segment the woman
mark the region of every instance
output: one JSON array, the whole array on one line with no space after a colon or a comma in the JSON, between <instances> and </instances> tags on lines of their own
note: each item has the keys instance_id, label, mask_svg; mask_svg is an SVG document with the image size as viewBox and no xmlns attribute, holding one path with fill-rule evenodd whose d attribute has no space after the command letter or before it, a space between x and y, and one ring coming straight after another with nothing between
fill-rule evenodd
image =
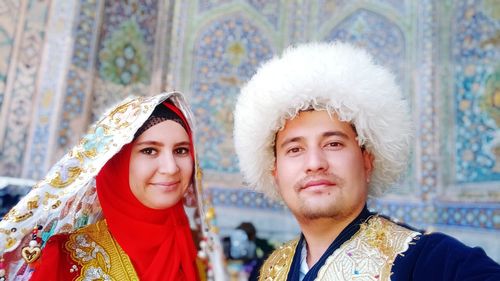
<instances>
[{"instance_id":1,"label":"woman","mask_svg":"<svg viewBox=\"0 0 500 281\"><path fill-rule=\"evenodd\" d=\"M199 180L201 173L197 172L192 133L192 115L183 97L177 92L146 98L137 98L125 101L110 111L90 129L90 133L57 164L42 181L11 210L0 224L0 249L5 249L3 255L5 261L0 266L0 281L3 274L13 280L15 276L23 280L133 280L198 280L205 278L205 272L199 271L203 266L196 257L196 250L190 230L190 225L183 205L198 206L198 212L203 212ZM213 242L208 219L203 219L199 228L204 231L200 256L217 257L210 242Z\"/></svg>"}]
</instances>

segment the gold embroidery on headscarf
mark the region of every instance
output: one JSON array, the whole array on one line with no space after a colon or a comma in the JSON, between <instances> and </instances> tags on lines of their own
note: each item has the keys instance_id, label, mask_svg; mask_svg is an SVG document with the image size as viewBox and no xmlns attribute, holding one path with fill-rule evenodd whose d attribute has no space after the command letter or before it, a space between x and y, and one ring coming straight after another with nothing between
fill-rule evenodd
<instances>
[{"instance_id":1,"label":"gold embroidery on headscarf","mask_svg":"<svg viewBox=\"0 0 500 281\"><path fill-rule=\"evenodd\" d=\"M297 238L281 246L271 254L262 267L260 273L259 281L285 281L287 278L289 272L299 239Z\"/></svg>"},{"instance_id":2,"label":"gold embroidery on headscarf","mask_svg":"<svg viewBox=\"0 0 500 281\"><path fill-rule=\"evenodd\" d=\"M134 111L132 115L133 116L138 116L140 111L140 106L139 106L143 101L142 97L138 99L134 100L133 100L118 107L112 111L109 115L109 119L116 127L114 128L118 129L129 126L130 123L125 120L122 124L122 119L120 116L127 112L131 107Z\"/></svg>"},{"instance_id":3,"label":"gold embroidery on headscarf","mask_svg":"<svg viewBox=\"0 0 500 281\"><path fill-rule=\"evenodd\" d=\"M27 203L27 206L28 210L32 210L38 208L39 195L38 195L34 196L35 197L29 199Z\"/></svg>"},{"instance_id":4,"label":"gold embroidery on headscarf","mask_svg":"<svg viewBox=\"0 0 500 281\"><path fill-rule=\"evenodd\" d=\"M51 180L50 181L50 185L51 185L58 188L63 188L69 185L74 182L77 177L79 176L82 171L80 167L70 167L67 169L68 177L66 181L62 180L60 172L56 172L56 176Z\"/></svg>"},{"instance_id":5,"label":"gold embroidery on headscarf","mask_svg":"<svg viewBox=\"0 0 500 281\"><path fill-rule=\"evenodd\" d=\"M15 216L14 219L15 222L20 222L25 220L29 218L34 214L32 213L34 212L30 211L24 214Z\"/></svg>"},{"instance_id":6,"label":"gold embroidery on headscarf","mask_svg":"<svg viewBox=\"0 0 500 281\"><path fill-rule=\"evenodd\" d=\"M15 245L16 244L16 240L10 237L8 237L6 238L6 242L5 246L7 250L8 249Z\"/></svg>"},{"instance_id":7,"label":"gold embroidery on headscarf","mask_svg":"<svg viewBox=\"0 0 500 281\"><path fill-rule=\"evenodd\" d=\"M48 205L48 201L51 199L55 199L59 198L59 196L51 194L47 192L45 192L44 198L42 202L43 205Z\"/></svg>"},{"instance_id":8,"label":"gold embroidery on headscarf","mask_svg":"<svg viewBox=\"0 0 500 281\"><path fill-rule=\"evenodd\" d=\"M56 209L57 208L61 205L61 201L59 200L57 200L51 207L52 209Z\"/></svg>"}]
</instances>

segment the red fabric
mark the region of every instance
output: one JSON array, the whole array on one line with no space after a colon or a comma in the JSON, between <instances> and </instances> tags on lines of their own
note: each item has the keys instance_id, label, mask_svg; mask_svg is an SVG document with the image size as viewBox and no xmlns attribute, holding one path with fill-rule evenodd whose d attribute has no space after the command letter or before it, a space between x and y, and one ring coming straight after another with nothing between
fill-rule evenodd
<instances>
[{"instance_id":1,"label":"red fabric","mask_svg":"<svg viewBox=\"0 0 500 281\"><path fill-rule=\"evenodd\" d=\"M96 177L97 192L110 232L124 251L128 254L140 279L145 281L178 280L198 280L196 261L196 251L186 214L181 200L174 206L165 210L159 210L151 209L141 204L132 193L129 186L129 163L131 151L131 143L122 148L120 152L107 162ZM170 107L168 103L163 104ZM187 134L191 137L191 132ZM180 114L181 118L186 119Z\"/></svg>"},{"instance_id":2,"label":"red fabric","mask_svg":"<svg viewBox=\"0 0 500 281\"><path fill-rule=\"evenodd\" d=\"M71 260L69 253L65 249L65 244L68 238L68 234L62 234L51 237L47 242L47 243L43 249L41 256L34 267L35 270L29 281L43 281L50 280L55 281L59 280L63 281L73 280L79 276L81 267L77 267L76 270L70 271L75 262Z\"/></svg>"}]
</instances>

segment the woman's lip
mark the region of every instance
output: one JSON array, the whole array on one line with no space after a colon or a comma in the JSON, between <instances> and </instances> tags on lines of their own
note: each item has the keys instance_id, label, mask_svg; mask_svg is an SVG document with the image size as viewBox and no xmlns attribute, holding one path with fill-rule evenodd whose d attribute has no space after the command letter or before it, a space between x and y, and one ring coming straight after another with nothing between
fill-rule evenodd
<instances>
[{"instance_id":1,"label":"woman's lip","mask_svg":"<svg viewBox=\"0 0 500 281\"><path fill-rule=\"evenodd\" d=\"M151 184L155 186L165 187L169 187L174 186L180 183L180 181L174 181L170 182L156 182Z\"/></svg>"}]
</instances>

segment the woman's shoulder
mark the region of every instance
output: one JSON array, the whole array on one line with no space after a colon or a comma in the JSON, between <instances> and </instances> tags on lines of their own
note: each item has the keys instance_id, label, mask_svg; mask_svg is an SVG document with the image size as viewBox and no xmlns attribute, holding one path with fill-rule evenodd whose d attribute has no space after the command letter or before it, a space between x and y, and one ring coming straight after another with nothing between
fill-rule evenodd
<instances>
[{"instance_id":1,"label":"woman's shoulder","mask_svg":"<svg viewBox=\"0 0 500 281\"><path fill-rule=\"evenodd\" d=\"M89 234L91 235L103 231L105 227L107 230L106 224L104 220L101 220L97 222L86 226L74 231L56 234L50 237L46 242L43 248L44 250L48 247L60 246L64 246L68 240L80 234L84 235Z\"/></svg>"}]
</instances>

